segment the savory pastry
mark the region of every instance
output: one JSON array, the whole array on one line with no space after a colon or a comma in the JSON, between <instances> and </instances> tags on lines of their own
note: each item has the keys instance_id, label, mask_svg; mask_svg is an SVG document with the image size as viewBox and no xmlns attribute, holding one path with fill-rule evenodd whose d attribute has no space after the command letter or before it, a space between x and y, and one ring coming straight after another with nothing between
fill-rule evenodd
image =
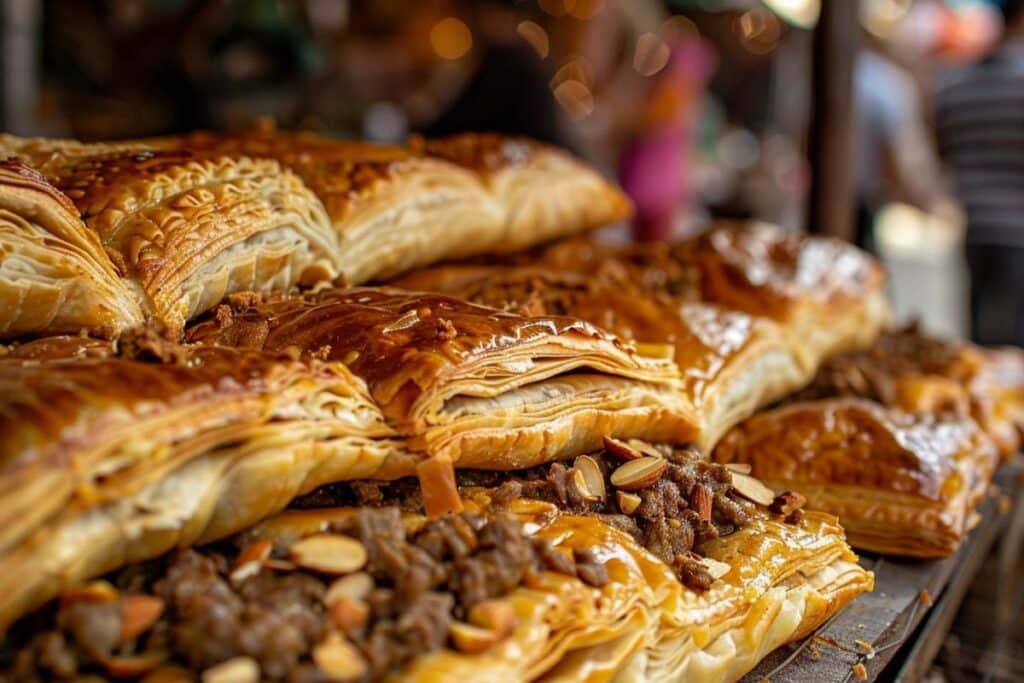
<instances>
[{"instance_id":1,"label":"savory pastry","mask_svg":"<svg viewBox=\"0 0 1024 683\"><path fill-rule=\"evenodd\" d=\"M787 232L779 228L759 224L746 227L716 226L699 237L671 245L653 244L614 246L580 240L556 245L539 253L513 257L516 263L591 274L616 286L629 282L675 300L701 301L716 304L754 316L770 318L780 324L795 358L807 372L812 372L824 356L870 344L888 321L888 305L884 290L884 274L879 264L862 251L840 240Z\"/></svg>"},{"instance_id":2,"label":"savory pastry","mask_svg":"<svg viewBox=\"0 0 1024 683\"><path fill-rule=\"evenodd\" d=\"M111 332L143 322L140 303L127 281L123 280L106 252L97 234L84 226L75 205L37 172L18 161L0 161L0 338L12 338L36 332L75 332L84 328Z\"/></svg>"},{"instance_id":3,"label":"savory pastry","mask_svg":"<svg viewBox=\"0 0 1024 683\"><path fill-rule=\"evenodd\" d=\"M190 341L279 351L297 347L309 357L341 362L363 380L388 419L415 450L447 455L460 467L513 469L577 454L599 447L602 435L684 443L696 436L696 411L679 390L678 370L665 346L631 346L579 319L551 316L521 316L446 297L385 288L358 288L349 290L325 290L303 297L251 300L241 297L218 310L216 317L195 326L188 331Z\"/></svg>"},{"instance_id":4,"label":"savory pastry","mask_svg":"<svg viewBox=\"0 0 1024 683\"><path fill-rule=\"evenodd\" d=\"M466 134L440 140L415 139L410 149L335 140L307 133L286 133L265 127L233 134L200 133L146 142L162 147L229 152L274 159L299 175L324 203L339 239L346 279L352 284L384 279L433 262L487 253L509 252L627 218L632 210L624 194L600 175L562 151L532 141L495 135Z\"/></svg>"},{"instance_id":5,"label":"savory pastry","mask_svg":"<svg viewBox=\"0 0 1024 683\"><path fill-rule=\"evenodd\" d=\"M133 294L135 310L125 310L113 320L112 332L118 332L138 322L138 309L148 319L158 320L173 331L180 331L186 321L220 302L226 295L239 290L274 291L334 278L340 272L338 243L322 203L297 177L274 161L215 153L200 154L183 151L152 151L143 146L133 150L75 143L27 141L18 150L52 187L35 177L34 193L24 192L25 182L0 185L0 193L13 196L0 202L21 204L21 219L6 224L22 230L3 230L5 241L37 239L40 229L63 228L48 235L55 258L72 253L85 240L101 243L107 259L92 288L102 289L112 270L126 281L122 286ZM54 187L72 201L82 222L41 225L30 220L36 213L52 212ZM34 281L60 288L79 281L90 263L82 252L74 279L58 271L56 286L49 268L27 274L22 289ZM95 309L77 297L61 301L52 318L80 318L80 308ZM37 333L73 332L70 322L26 330ZM68 236L68 229L82 230L82 224L95 235L87 238ZM103 309L93 311L95 318L109 317Z\"/></svg>"},{"instance_id":6,"label":"savory pastry","mask_svg":"<svg viewBox=\"0 0 1024 683\"><path fill-rule=\"evenodd\" d=\"M727 434L712 453L715 462L747 464L768 486L794 489L807 497L809 507L837 514L854 547L889 554L928 558L946 556L955 551L970 527L973 509L985 494L997 463L997 452L989 439L970 418L916 415L853 397L809 402L796 402L751 417Z\"/></svg>"},{"instance_id":7,"label":"savory pastry","mask_svg":"<svg viewBox=\"0 0 1024 683\"><path fill-rule=\"evenodd\" d=\"M642 500L627 514L614 498L579 501L559 465L508 479L499 487L464 485L465 512L425 520L413 485L361 483L333 486L296 502L296 506L219 545L174 553L146 567L129 567L100 582L71 590L15 631L12 664L4 673L12 679L70 679L94 671L133 679L152 673L218 680L229 673L247 680L292 680L529 681L607 681L620 674L653 681L727 682L737 680L769 650L809 632L873 583L871 574L858 566L833 518L819 513L773 512L744 498L731 484L729 471L684 453L662 458L663 478L618 491ZM669 565L660 560L659 548L670 545L684 551ZM597 478L611 491L617 476L610 468ZM607 467L614 456L604 453L590 459L594 467ZM706 504L689 509L679 496L698 499L709 495Z\"/></svg>"},{"instance_id":8,"label":"savory pastry","mask_svg":"<svg viewBox=\"0 0 1024 683\"><path fill-rule=\"evenodd\" d=\"M808 376L795 362L776 323L713 305L673 298L667 291L655 292L624 277L610 285L606 278L554 272L531 267L471 266L450 265L419 271L391 284L407 288L437 291L476 303L532 315L563 315L583 319L623 338L642 343L674 345L674 359L682 374L682 390L701 418L700 433L695 439L702 448L709 448L731 425L802 385Z\"/></svg>"},{"instance_id":9,"label":"savory pastry","mask_svg":"<svg viewBox=\"0 0 1024 683\"><path fill-rule=\"evenodd\" d=\"M858 396L915 413L958 416L976 421L997 444L1004 458L1012 457L1020 447L1020 431L1024 426L1024 354L1018 349L983 349L967 342L940 339L923 334L914 324L903 328L886 331L870 347L837 355L827 359L809 385L790 399L798 401L841 396Z\"/></svg>"},{"instance_id":10,"label":"savory pastry","mask_svg":"<svg viewBox=\"0 0 1024 683\"><path fill-rule=\"evenodd\" d=\"M429 155L447 160L471 170L480 177L505 212L503 233L487 252L508 253L629 218L633 210L626 195L595 171L561 150L523 138L510 138L495 134L466 133L441 139L413 140L413 149L421 148Z\"/></svg>"},{"instance_id":11,"label":"savory pastry","mask_svg":"<svg viewBox=\"0 0 1024 683\"><path fill-rule=\"evenodd\" d=\"M283 508L295 496L339 479L408 474L416 468L368 396L364 385L339 365L298 362L291 356L213 347L187 349L141 337L122 337L117 345L85 339L77 351L73 338L35 342L12 349L0 360L0 474L0 632L23 611L52 597L56 592L129 562L147 560L177 546L223 537Z\"/></svg>"}]
</instances>

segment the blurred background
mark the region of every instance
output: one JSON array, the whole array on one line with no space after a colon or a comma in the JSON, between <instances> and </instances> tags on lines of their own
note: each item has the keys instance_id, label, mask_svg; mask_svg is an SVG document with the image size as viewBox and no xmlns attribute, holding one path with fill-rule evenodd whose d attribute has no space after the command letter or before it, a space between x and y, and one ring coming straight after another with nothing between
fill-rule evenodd
<instances>
[{"instance_id":1,"label":"blurred background","mask_svg":"<svg viewBox=\"0 0 1024 683\"><path fill-rule=\"evenodd\" d=\"M900 317L920 317L930 331L993 343L1024 343L1024 23L1016 0L366 0L2 0L0 128L11 133L101 140L156 135L202 128L231 129L271 118L278 126L401 144L412 132L436 136L463 130L489 130L535 137L568 148L619 180L637 204L636 222L618 229L618 238L665 239L698 232L718 218L749 219L837 234L876 252L890 268L894 301ZM982 581L966 604L933 673L935 681L1024 680L1022 628L991 634L998 587Z\"/></svg>"}]
</instances>

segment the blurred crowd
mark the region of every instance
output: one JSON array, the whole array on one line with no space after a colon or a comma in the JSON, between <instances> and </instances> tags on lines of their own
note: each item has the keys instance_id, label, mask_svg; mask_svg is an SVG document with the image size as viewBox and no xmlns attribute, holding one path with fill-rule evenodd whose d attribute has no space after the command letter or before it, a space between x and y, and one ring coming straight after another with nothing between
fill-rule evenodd
<instances>
[{"instance_id":1,"label":"blurred crowd","mask_svg":"<svg viewBox=\"0 0 1024 683\"><path fill-rule=\"evenodd\" d=\"M385 142L403 142L412 132L438 136L466 129L527 135L571 149L617 177L637 205L634 237L659 240L701 229L712 216L755 218L800 227L810 178L805 157L811 35L820 0L48 0L44 3L10 0L4 16L5 126L11 132L99 139L144 136L202 128L237 128L269 115L281 126ZM1024 200L1024 24L1018 0L860 0L862 21L850 103L856 112L858 242L881 253L965 253L971 276L971 332L980 341L1024 343L1024 230L1017 223ZM38 69L24 67L38 56Z\"/></svg>"}]
</instances>

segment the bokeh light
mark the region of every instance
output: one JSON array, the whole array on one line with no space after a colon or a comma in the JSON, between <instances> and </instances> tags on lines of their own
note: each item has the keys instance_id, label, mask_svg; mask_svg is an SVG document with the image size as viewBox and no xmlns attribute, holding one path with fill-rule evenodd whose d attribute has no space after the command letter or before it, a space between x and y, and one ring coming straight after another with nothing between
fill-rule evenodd
<instances>
[{"instance_id":1,"label":"bokeh light","mask_svg":"<svg viewBox=\"0 0 1024 683\"><path fill-rule=\"evenodd\" d=\"M437 22L432 28L430 34L430 42L435 52L441 57L448 60L456 60L466 55L472 47L472 33L463 21L454 17L447 17Z\"/></svg>"},{"instance_id":2,"label":"bokeh light","mask_svg":"<svg viewBox=\"0 0 1024 683\"><path fill-rule=\"evenodd\" d=\"M589 88L582 82L570 79L562 82L555 87L554 94L556 100L572 120L577 121L584 119L594 111L594 98Z\"/></svg>"},{"instance_id":3,"label":"bokeh light","mask_svg":"<svg viewBox=\"0 0 1024 683\"><path fill-rule=\"evenodd\" d=\"M543 59L548 57L550 49L549 38L547 32L538 24L529 20L524 20L519 23L517 27L517 32L537 53Z\"/></svg>"},{"instance_id":4,"label":"bokeh light","mask_svg":"<svg viewBox=\"0 0 1024 683\"><path fill-rule=\"evenodd\" d=\"M661 38L653 33L647 32L639 36L635 48L633 62L634 69L644 76L653 76L662 70L667 64L671 54L668 44Z\"/></svg>"}]
</instances>

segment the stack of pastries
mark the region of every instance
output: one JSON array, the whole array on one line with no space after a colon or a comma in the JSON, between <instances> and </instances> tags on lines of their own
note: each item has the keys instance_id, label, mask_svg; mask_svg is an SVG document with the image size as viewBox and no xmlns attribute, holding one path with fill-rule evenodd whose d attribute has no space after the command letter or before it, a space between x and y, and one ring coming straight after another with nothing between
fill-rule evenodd
<instances>
[{"instance_id":1,"label":"stack of pastries","mask_svg":"<svg viewBox=\"0 0 1024 683\"><path fill-rule=\"evenodd\" d=\"M777 646L806 636L874 583L846 542L882 552L932 556L956 549L1000 459L1014 452L1024 409L1024 366L1015 350L993 352L923 338L914 331L889 331L883 272L870 257L841 242L750 226L724 226L674 245L608 246L581 233L629 217L630 203L615 186L565 153L525 140L470 134L390 148L264 129L101 144L0 136L0 591L0 679L15 681L106 679L209 682L430 680L734 681Z\"/></svg>"}]
</instances>

